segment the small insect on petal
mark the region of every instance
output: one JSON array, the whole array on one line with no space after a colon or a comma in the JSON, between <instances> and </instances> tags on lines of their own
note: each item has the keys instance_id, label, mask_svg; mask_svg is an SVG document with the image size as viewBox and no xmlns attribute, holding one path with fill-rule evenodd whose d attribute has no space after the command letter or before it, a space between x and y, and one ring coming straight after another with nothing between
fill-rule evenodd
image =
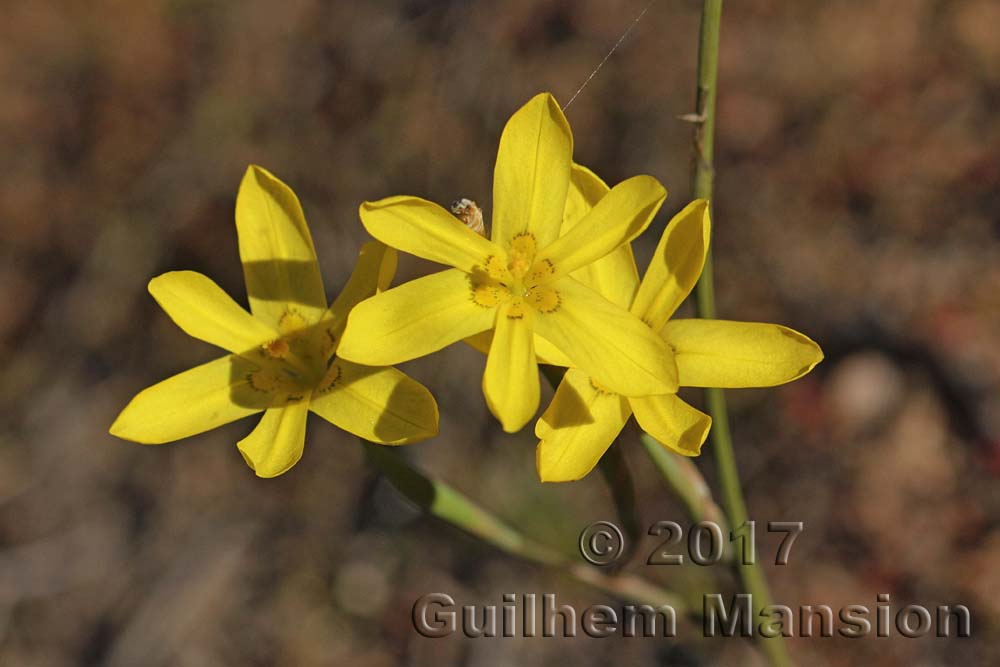
<instances>
[{"instance_id":1,"label":"small insect on petal","mask_svg":"<svg viewBox=\"0 0 1000 667\"><path fill-rule=\"evenodd\" d=\"M480 235L486 238L486 230L482 210L475 201L467 198L461 198L452 202L450 206L450 211L470 229Z\"/></svg>"}]
</instances>

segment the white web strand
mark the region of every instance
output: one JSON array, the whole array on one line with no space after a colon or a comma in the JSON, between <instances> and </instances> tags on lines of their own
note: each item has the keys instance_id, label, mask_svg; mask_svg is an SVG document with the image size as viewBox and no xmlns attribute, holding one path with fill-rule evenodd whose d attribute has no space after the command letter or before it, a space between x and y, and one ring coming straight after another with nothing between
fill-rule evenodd
<instances>
[{"instance_id":1,"label":"white web strand","mask_svg":"<svg viewBox=\"0 0 1000 667\"><path fill-rule=\"evenodd\" d=\"M624 42L633 29L641 20L656 1L657 0L651 0L638 16L632 22L620 37L611 49L564 106L562 111L566 111L599 71L615 52Z\"/></svg>"}]
</instances>

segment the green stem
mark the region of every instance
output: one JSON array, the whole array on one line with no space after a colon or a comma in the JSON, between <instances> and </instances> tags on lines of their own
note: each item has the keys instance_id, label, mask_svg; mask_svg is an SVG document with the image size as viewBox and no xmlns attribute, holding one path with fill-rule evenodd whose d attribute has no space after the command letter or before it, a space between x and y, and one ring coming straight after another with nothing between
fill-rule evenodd
<instances>
[{"instance_id":1,"label":"green stem","mask_svg":"<svg viewBox=\"0 0 1000 667\"><path fill-rule=\"evenodd\" d=\"M722 0L704 0L700 30L696 98L694 149L694 161L692 183L695 198L711 199L712 193L714 170L712 163L714 144L715 110L720 26L721 22ZM706 269L711 265L706 258ZM703 303L699 293L699 306ZM711 277L707 284L711 288ZM702 282L706 281L704 272Z\"/></svg>"},{"instance_id":2,"label":"green stem","mask_svg":"<svg viewBox=\"0 0 1000 667\"><path fill-rule=\"evenodd\" d=\"M652 461L670 487L674 490L684 507L685 512L693 523L705 521L716 523L725 533L728 529L725 516L714 500L704 478L690 459L667 450L661 443L647 433L641 433L640 439Z\"/></svg>"},{"instance_id":3,"label":"green stem","mask_svg":"<svg viewBox=\"0 0 1000 667\"><path fill-rule=\"evenodd\" d=\"M451 487L439 481L429 479L392 451L390 447L365 442L366 453L369 459L402 494L424 510L445 521L461 528L472 535L497 547L504 551L542 564L553 565L561 563L564 559L559 553L533 542L472 502Z\"/></svg>"},{"instance_id":4,"label":"green stem","mask_svg":"<svg viewBox=\"0 0 1000 667\"><path fill-rule=\"evenodd\" d=\"M574 562L554 549L536 542L506 524L443 482L429 478L410 465L389 447L362 441L369 459L398 491L425 511L450 524L512 555L568 574L576 580L625 600L657 606L670 605L679 615L690 614L694 611L681 597L646 580L630 574L608 574L591 566Z\"/></svg>"},{"instance_id":5,"label":"green stem","mask_svg":"<svg viewBox=\"0 0 1000 667\"><path fill-rule=\"evenodd\" d=\"M696 123L694 135L694 159L692 179L692 190L695 198L712 199L714 171L713 160L719 41L722 7L722 0L703 0L700 32L696 100ZM710 388L705 391L708 410L714 420L710 437L720 484L722 488L722 503L731 526L740 527L748 518L734 455L725 397L721 389ZM755 611L773 603L764 575L755 558L753 564L745 564L737 557L735 568L746 591L753 596ZM700 317L714 319L716 315L712 254L710 249L706 257L703 272L696 289L697 309ZM759 644L774 666L790 665L790 659L781 636L774 638L760 639Z\"/></svg>"}]
</instances>

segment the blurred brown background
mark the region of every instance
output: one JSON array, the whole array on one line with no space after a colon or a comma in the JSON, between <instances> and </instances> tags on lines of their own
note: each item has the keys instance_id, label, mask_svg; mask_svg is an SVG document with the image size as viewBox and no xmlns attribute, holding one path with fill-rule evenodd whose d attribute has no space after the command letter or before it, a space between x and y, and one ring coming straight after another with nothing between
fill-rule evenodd
<instances>
[{"instance_id":1,"label":"blurred brown background","mask_svg":"<svg viewBox=\"0 0 1000 667\"><path fill-rule=\"evenodd\" d=\"M234 447L252 419L176 444L145 448L106 435L113 417L138 390L219 353L179 332L145 292L146 281L167 269L194 269L210 275L241 301L245 298L232 217L237 184L248 163L261 163L291 185L303 201L331 295L342 284L365 234L355 214L360 200L408 192L446 203L465 195L488 205L497 138L508 115L540 89L568 101L647 0L286 2L67 2L3 2L0 29L0 531L0 665L328 665L757 664L760 658L746 640L701 640L698 626L682 627L678 639L474 640L421 638L411 629L410 606L425 592L448 591L462 604L499 604L503 592L551 592L579 606L613 602L605 594L512 559L417 514L374 474L356 441L318 419L311 422L302 463L277 480L256 480ZM789 645L799 665L977 665L1000 664L1000 132L1000 3L989 0L739 1L724 7L717 146L716 256L720 314L728 318L780 322L811 335L828 355L812 376L780 389L729 392L739 459L752 518L806 522L787 567L768 569L776 599L784 604L874 605L876 593L891 593L894 607L964 603L974 612L972 639L796 639ZM686 202L690 127L675 117L692 110L699 2L660 0L569 109L578 160L613 182L640 172L658 176L673 193L636 252L645 261L669 216ZM539 485L530 430L506 437L485 410L479 389L482 359L457 345L406 369L433 389L442 407L441 437L408 449L413 460L543 541L568 552L584 524L616 516L599 474L573 485ZM635 441L625 450L638 483L643 521L684 519ZM726 570L663 571L638 560L628 568L665 583L715 575L707 590L732 592ZM411 261L401 266L402 279L428 268ZM697 462L712 481L711 456ZM766 561L777 540L760 541Z\"/></svg>"}]
</instances>

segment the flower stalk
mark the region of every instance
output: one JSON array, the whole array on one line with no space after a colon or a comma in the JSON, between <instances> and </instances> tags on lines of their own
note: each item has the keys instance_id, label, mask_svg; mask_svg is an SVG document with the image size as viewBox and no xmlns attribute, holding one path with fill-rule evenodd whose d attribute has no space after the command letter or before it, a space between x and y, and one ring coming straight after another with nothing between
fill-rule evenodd
<instances>
[{"instance_id":1,"label":"flower stalk","mask_svg":"<svg viewBox=\"0 0 1000 667\"><path fill-rule=\"evenodd\" d=\"M674 491L681 502L688 517L693 523L704 522L713 522L720 526L724 532L728 530L727 522L722 511L715 502L704 478L690 458L684 457L669 451L653 437L646 433L641 433L640 439L650 458L666 482Z\"/></svg>"},{"instance_id":2,"label":"flower stalk","mask_svg":"<svg viewBox=\"0 0 1000 667\"><path fill-rule=\"evenodd\" d=\"M703 0L699 42L692 178L692 197L712 200L714 175L713 157L719 45L722 8L722 0ZM718 388L706 388L705 394L708 411L714 422L709 436L721 487L721 498L730 526L741 526L748 518L735 459L724 391ZM753 596L755 611L772 603L766 580L756 558L752 564L741 563L737 558L734 566L746 592ZM705 258L704 268L695 290L698 315L702 318L716 319L716 311L711 245ZM759 645L772 664L779 667L791 664L783 639L778 637L759 640Z\"/></svg>"},{"instance_id":3,"label":"flower stalk","mask_svg":"<svg viewBox=\"0 0 1000 667\"><path fill-rule=\"evenodd\" d=\"M629 574L609 574L591 566L576 562L558 551L537 542L517 531L443 482L424 475L389 448L362 441L370 461L400 493L428 513L509 554L569 575L576 580L626 601L656 606L669 605L679 614L692 614L693 610L682 597L640 577Z\"/></svg>"}]
</instances>

